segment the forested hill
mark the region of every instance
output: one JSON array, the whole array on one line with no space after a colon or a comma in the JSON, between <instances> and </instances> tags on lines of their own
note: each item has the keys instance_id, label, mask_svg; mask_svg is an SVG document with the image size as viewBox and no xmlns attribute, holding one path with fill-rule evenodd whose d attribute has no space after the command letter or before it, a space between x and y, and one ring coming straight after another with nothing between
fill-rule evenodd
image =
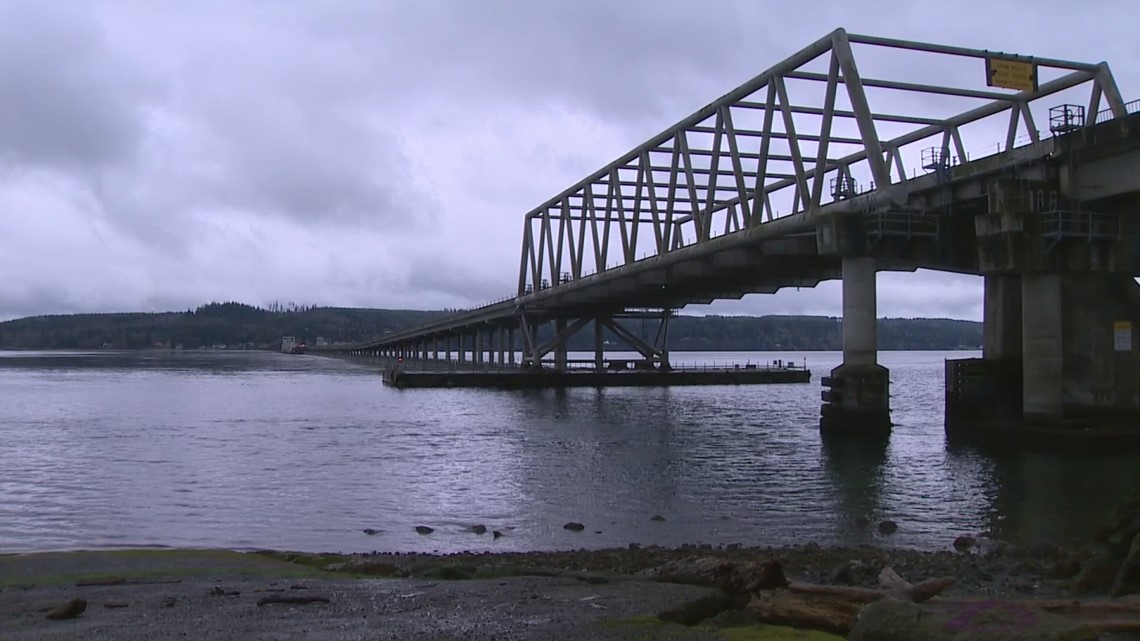
<instances>
[{"instance_id":1,"label":"forested hill","mask_svg":"<svg viewBox=\"0 0 1140 641\"><path fill-rule=\"evenodd\" d=\"M294 336L311 344L319 342L355 342L422 325L449 314L445 311L432 311L305 307L267 310L236 303L212 303L188 312L60 315L31 317L0 323L0 349L64 349L221 348L277 348L282 336ZM679 316L669 323L669 349L709 351L826 350L841 350L841 323L837 318L802 316ZM879 348L887 350L914 350L975 349L981 346L981 323L939 319L883 319L879 321ZM633 333L651 338L656 331L656 322L635 320L624 322ZM573 339L572 349L590 350L593 332L584 330Z\"/></svg>"}]
</instances>

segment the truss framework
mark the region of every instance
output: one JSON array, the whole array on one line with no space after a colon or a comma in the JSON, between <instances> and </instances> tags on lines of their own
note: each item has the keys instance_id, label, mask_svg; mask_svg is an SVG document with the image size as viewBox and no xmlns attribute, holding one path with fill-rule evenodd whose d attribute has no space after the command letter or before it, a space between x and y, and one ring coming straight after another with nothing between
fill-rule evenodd
<instances>
[{"instance_id":1,"label":"truss framework","mask_svg":"<svg viewBox=\"0 0 1140 641\"><path fill-rule=\"evenodd\" d=\"M967 156L961 129L966 125L1008 113L1007 151L1023 139L1035 145L1041 138L1030 106L1038 99L1090 84L1087 113L1097 114L1104 100L1114 116L1125 116L1125 107L1108 66L1049 59L1020 57L971 49L849 34L840 28L716 100L526 214L523 234L518 286L519 296L722 236L739 233L786 215L813 214L825 205L871 190L888 197L907 181L904 150L926 143L940 166L962 162ZM999 58L1032 63L1037 75L1046 70L1058 76L1019 93L861 78L851 45L980 59ZM947 118L872 111L867 89L954 97L984 102L979 106ZM792 84L822 86L824 94L807 101L789 99ZM821 57L826 57L826 74L803 69ZM880 138L879 129L904 130L888 139Z\"/></svg>"}]
</instances>

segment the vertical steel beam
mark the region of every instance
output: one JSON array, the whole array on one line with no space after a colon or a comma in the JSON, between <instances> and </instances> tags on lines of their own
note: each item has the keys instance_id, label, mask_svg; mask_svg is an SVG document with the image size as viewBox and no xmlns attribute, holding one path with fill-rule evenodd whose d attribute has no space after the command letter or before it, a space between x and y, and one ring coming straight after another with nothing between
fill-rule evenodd
<instances>
[{"instance_id":1,"label":"vertical steel beam","mask_svg":"<svg viewBox=\"0 0 1140 641\"><path fill-rule=\"evenodd\" d=\"M681 152L691 213L689 218L693 223L696 243L706 239L703 236L704 222L704 215L701 210L699 198L697 194L697 188L693 164L687 137L687 132L683 130L677 133L676 140Z\"/></svg>"},{"instance_id":2,"label":"vertical steel beam","mask_svg":"<svg viewBox=\"0 0 1140 641\"><path fill-rule=\"evenodd\" d=\"M589 218L594 248L595 268L595 273L599 273L603 271L605 258L602 248L602 244L599 234L598 221L592 184L587 184L583 187L586 214Z\"/></svg>"},{"instance_id":3,"label":"vertical steel beam","mask_svg":"<svg viewBox=\"0 0 1140 641\"><path fill-rule=\"evenodd\" d=\"M630 237L625 209L624 196L622 191L621 178L619 169L615 168L611 174L610 182L616 204L620 237L622 245L622 257L623 263L628 261L630 254ZM607 211L607 216L611 215L611 211Z\"/></svg>"},{"instance_id":4,"label":"vertical steel beam","mask_svg":"<svg viewBox=\"0 0 1140 641\"><path fill-rule=\"evenodd\" d=\"M610 241L610 234L612 222L612 215L616 186L611 175L607 180L607 190L604 208L604 216L602 226L602 243L601 254L603 263L598 271L600 272L608 268L608 253Z\"/></svg>"},{"instance_id":5,"label":"vertical steel beam","mask_svg":"<svg viewBox=\"0 0 1140 641\"><path fill-rule=\"evenodd\" d=\"M576 248L574 250L576 253L576 259L574 262L574 268L573 277L576 279L582 277L584 258L585 260L585 250L586 228L587 218L586 214L584 196L583 199L583 208L580 213Z\"/></svg>"},{"instance_id":6,"label":"vertical steel beam","mask_svg":"<svg viewBox=\"0 0 1140 641\"><path fill-rule=\"evenodd\" d=\"M675 135L673 140L669 174L669 180L666 198L666 205L664 231L664 244L667 251L674 248L673 235L675 231L673 222L676 204L676 197L680 167L680 147Z\"/></svg>"},{"instance_id":7,"label":"vertical steel beam","mask_svg":"<svg viewBox=\"0 0 1140 641\"><path fill-rule=\"evenodd\" d=\"M763 209L766 214L764 221L760 216L753 216L753 227L773 218L773 214L766 186L766 177L774 115L776 95L776 88L773 82L769 82L764 112L764 118L758 155L757 173L755 180L753 212L757 212Z\"/></svg>"},{"instance_id":8,"label":"vertical steel beam","mask_svg":"<svg viewBox=\"0 0 1140 641\"><path fill-rule=\"evenodd\" d=\"M574 239L572 223L570 219L569 201L569 197L565 197L561 202L558 225L558 233L557 242L558 252L555 269L557 277L551 280L552 284L557 284L561 282L562 266L562 256L567 250L566 239L569 231L569 255L571 266L571 271L576 271L574 266L576 261L573 252Z\"/></svg>"},{"instance_id":9,"label":"vertical steel beam","mask_svg":"<svg viewBox=\"0 0 1140 641\"><path fill-rule=\"evenodd\" d=\"M658 255L663 254L666 250L661 213L659 204L657 198L657 188L656 179L652 167L652 162L649 152L643 150L640 160L641 165L648 176L649 190L649 202L652 222L654 229L656 251Z\"/></svg>"},{"instance_id":10,"label":"vertical steel beam","mask_svg":"<svg viewBox=\"0 0 1140 641\"><path fill-rule=\"evenodd\" d=\"M543 235L546 241L544 246L548 254L548 268L550 271L548 282L552 284L558 282L553 271L557 269L556 256L560 258L560 253L556 255L554 244L554 239L550 211L549 209L544 209L541 220L542 220ZM540 265L542 264L541 255L540 257Z\"/></svg>"},{"instance_id":11,"label":"vertical steel beam","mask_svg":"<svg viewBox=\"0 0 1140 641\"><path fill-rule=\"evenodd\" d=\"M532 247L532 240L530 231L531 225L531 216L524 217L524 225L523 234L517 295L521 297L524 293L527 282L527 274L528 260L532 269L531 274L533 277L534 269L534 257Z\"/></svg>"},{"instance_id":12,"label":"vertical steel beam","mask_svg":"<svg viewBox=\"0 0 1140 641\"><path fill-rule=\"evenodd\" d=\"M709 177L706 183L706 195L705 202L701 209L702 213L701 226L701 236L706 240L711 237L712 219L716 203L716 188L718 180L724 124L723 108L717 110L715 121L709 173Z\"/></svg>"},{"instance_id":13,"label":"vertical steel beam","mask_svg":"<svg viewBox=\"0 0 1140 641\"><path fill-rule=\"evenodd\" d=\"M737 196L744 227L751 226L751 211L745 177L734 126L730 106L725 106L721 109L725 132L727 138L737 192ZM740 225L738 222L738 230Z\"/></svg>"},{"instance_id":14,"label":"vertical steel beam","mask_svg":"<svg viewBox=\"0 0 1140 641\"><path fill-rule=\"evenodd\" d=\"M646 184L647 168L640 166L637 169L636 187L634 195L634 204L631 219L631 227L629 237L629 243L626 255L626 264L637 261L638 231L641 225L642 204L644 196L644 192Z\"/></svg>"},{"instance_id":15,"label":"vertical steel beam","mask_svg":"<svg viewBox=\"0 0 1140 641\"><path fill-rule=\"evenodd\" d=\"M772 81L776 88L784 123L784 132L790 152L796 184L795 193L793 197L793 212L809 209L809 197L811 193L807 183L806 172L796 133L796 129L789 99L783 77L775 77Z\"/></svg>"},{"instance_id":16,"label":"vertical steel beam","mask_svg":"<svg viewBox=\"0 0 1140 641\"><path fill-rule=\"evenodd\" d=\"M833 50L831 57L825 94L820 134L814 170L814 178L812 187L809 211L814 211L820 207L827 168L827 157L831 133L838 82L839 68L839 59Z\"/></svg>"}]
</instances>

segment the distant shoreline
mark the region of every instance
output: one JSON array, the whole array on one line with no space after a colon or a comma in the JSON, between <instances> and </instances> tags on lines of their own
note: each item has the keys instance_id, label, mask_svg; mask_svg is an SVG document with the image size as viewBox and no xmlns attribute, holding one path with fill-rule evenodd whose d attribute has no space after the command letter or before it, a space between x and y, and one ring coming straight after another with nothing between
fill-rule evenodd
<instances>
[{"instance_id":1,"label":"distant shoreline","mask_svg":"<svg viewBox=\"0 0 1140 641\"><path fill-rule=\"evenodd\" d=\"M286 335L314 347L324 344L356 344L433 323L455 312L317 307L267 310L237 303L212 303L184 312L92 314L29 317L0 323L0 349L174 349L277 349ZM836 317L793 315L744 316L702 316L676 315L668 324L668 346L672 352L745 351L838 351L842 345L842 320ZM878 322L878 344L883 351L957 350L982 344L982 323L968 320L880 318ZM652 341L658 332L657 321L618 319L628 334ZM593 326L589 324L568 339L570 351L593 351ZM603 329L603 336L612 351L625 351L626 342L609 328ZM539 326L539 341L552 339L554 327L549 323Z\"/></svg>"}]
</instances>

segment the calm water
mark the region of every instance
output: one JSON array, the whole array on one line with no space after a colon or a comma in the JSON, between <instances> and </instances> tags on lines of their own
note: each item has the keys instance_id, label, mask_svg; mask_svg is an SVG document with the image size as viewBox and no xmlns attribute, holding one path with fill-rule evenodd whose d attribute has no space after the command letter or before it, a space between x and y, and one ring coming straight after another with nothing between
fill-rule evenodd
<instances>
[{"instance_id":1,"label":"calm water","mask_svg":"<svg viewBox=\"0 0 1140 641\"><path fill-rule=\"evenodd\" d=\"M838 353L673 354L675 362L804 360L814 373L811 385L511 392L471 390L393 390L383 387L376 369L335 359L267 353L0 353L0 552L141 545L358 551L515 550L691 543L872 543L944 549L956 534L985 532L1017 542L1087 538L1125 487L1140 486L1140 456L989 455L970 449L947 448L942 429L942 360L974 353L900 352L880 355L892 373L895 431L885 448L823 445L818 434L819 377L841 360ZM859 515L897 520L901 530L889 539L857 531L850 523ZM499 541L462 531L475 522L506 533ZM572 520L587 524L583 533L566 532L561 525ZM414 533L416 524L437 528L429 537Z\"/></svg>"}]
</instances>

